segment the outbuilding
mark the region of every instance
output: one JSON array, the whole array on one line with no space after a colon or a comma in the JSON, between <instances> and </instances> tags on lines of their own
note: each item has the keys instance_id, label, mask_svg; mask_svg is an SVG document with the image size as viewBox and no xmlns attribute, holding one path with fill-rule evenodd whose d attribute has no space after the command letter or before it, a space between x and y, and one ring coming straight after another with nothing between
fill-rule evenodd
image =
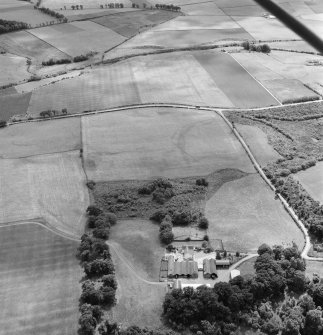
<instances>
[{"instance_id":1,"label":"outbuilding","mask_svg":"<svg viewBox=\"0 0 323 335\"><path fill-rule=\"evenodd\" d=\"M240 276L240 271L236 269L233 269L230 273L230 278L232 279L238 276Z\"/></svg>"},{"instance_id":2,"label":"outbuilding","mask_svg":"<svg viewBox=\"0 0 323 335\"><path fill-rule=\"evenodd\" d=\"M203 273L205 278L210 278L214 279L218 277L216 267L216 260L214 259L204 259L203 262Z\"/></svg>"}]
</instances>

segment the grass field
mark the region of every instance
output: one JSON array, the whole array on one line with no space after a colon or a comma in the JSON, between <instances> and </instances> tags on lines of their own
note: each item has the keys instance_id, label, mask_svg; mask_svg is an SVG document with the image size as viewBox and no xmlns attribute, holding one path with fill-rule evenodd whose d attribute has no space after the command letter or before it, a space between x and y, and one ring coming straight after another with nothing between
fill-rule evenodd
<instances>
[{"instance_id":1,"label":"grass field","mask_svg":"<svg viewBox=\"0 0 323 335\"><path fill-rule=\"evenodd\" d=\"M171 19L179 15L178 13L169 11L164 11L150 10L147 11L121 12L117 14L105 16L91 20L94 22L102 25L111 29L117 33L123 36L127 37L131 37L144 30L158 24Z\"/></svg>"},{"instance_id":2,"label":"grass field","mask_svg":"<svg viewBox=\"0 0 323 335\"><path fill-rule=\"evenodd\" d=\"M0 202L0 223L37 218L42 218L50 225L67 234L79 236L84 232L84 214L89 202L89 198L88 191L85 185L85 177L82 169L78 151L68 153L37 156L21 159L4 159L0 160L0 166L1 176L0 183L1 187Z\"/></svg>"},{"instance_id":3,"label":"grass field","mask_svg":"<svg viewBox=\"0 0 323 335\"><path fill-rule=\"evenodd\" d=\"M125 327L133 325L136 325L140 327L149 327L154 329L163 328L161 317L162 311L162 305L166 292L165 285L151 285L137 278L125 263L116 254L112 249L111 251L112 257L116 270L116 277L118 284L117 295L116 293L117 302L116 306L112 308L110 312L112 319L120 323Z\"/></svg>"},{"instance_id":4,"label":"grass field","mask_svg":"<svg viewBox=\"0 0 323 335\"><path fill-rule=\"evenodd\" d=\"M160 265L161 259L165 252L165 249L160 245L159 236L159 226L147 220L121 220L111 229L110 240L114 245L126 258L129 262L143 278L153 281L158 281L159 277Z\"/></svg>"},{"instance_id":5,"label":"grass field","mask_svg":"<svg viewBox=\"0 0 323 335\"><path fill-rule=\"evenodd\" d=\"M280 244L284 245L296 242L300 249L303 247L304 239L300 230L284 209L279 200L274 200L274 194L257 173L238 180L227 183L206 203L206 216L210 221L208 232L209 238L218 238L222 239L226 249L232 251L250 251L255 252L261 243L266 243L270 245Z\"/></svg>"},{"instance_id":6,"label":"grass field","mask_svg":"<svg viewBox=\"0 0 323 335\"><path fill-rule=\"evenodd\" d=\"M25 114L27 111L31 97L31 93L20 94L14 93L15 94L1 95L0 96L0 119L8 121L12 116L19 114Z\"/></svg>"},{"instance_id":7,"label":"grass field","mask_svg":"<svg viewBox=\"0 0 323 335\"><path fill-rule=\"evenodd\" d=\"M315 166L308 169L304 171L301 171L294 175L294 178L297 179L306 190L315 200L320 201L321 204L323 204L323 164L322 162L318 162Z\"/></svg>"},{"instance_id":8,"label":"grass field","mask_svg":"<svg viewBox=\"0 0 323 335\"><path fill-rule=\"evenodd\" d=\"M45 121L44 122L17 124L1 130L0 135L0 158L17 158L43 154L44 154L75 150L79 150L81 146L80 141L81 141L80 122L80 118L68 118L70 119Z\"/></svg>"},{"instance_id":9,"label":"grass field","mask_svg":"<svg viewBox=\"0 0 323 335\"><path fill-rule=\"evenodd\" d=\"M321 279L323 278L323 269L322 262L308 261L306 263L306 276L308 276L311 280L313 277L313 273L316 273L320 275Z\"/></svg>"},{"instance_id":10,"label":"grass field","mask_svg":"<svg viewBox=\"0 0 323 335\"><path fill-rule=\"evenodd\" d=\"M273 147L269 144L267 136L261 129L247 125L236 124L236 127L240 134L244 139L247 143L251 151L261 166L266 166L269 162L273 162L282 157L275 151Z\"/></svg>"},{"instance_id":11,"label":"grass field","mask_svg":"<svg viewBox=\"0 0 323 335\"><path fill-rule=\"evenodd\" d=\"M240 272L241 276L245 276L254 275L255 273L254 265L257 258L255 257L244 262L239 266L237 268Z\"/></svg>"},{"instance_id":12,"label":"grass field","mask_svg":"<svg viewBox=\"0 0 323 335\"><path fill-rule=\"evenodd\" d=\"M30 73L28 73L27 68L26 60L25 58L13 55L0 55L1 72L0 75L0 86L6 85L12 83L16 83L24 80L30 77Z\"/></svg>"},{"instance_id":13,"label":"grass field","mask_svg":"<svg viewBox=\"0 0 323 335\"><path fill-rule=\"evenodd\" d=\"M32 4L27 3L21 6L8 7L4 9L2 8L0 12L0 19L8 20L17 21L23 22L29 24L34 27L40 24L45 23L52 21L56 21L56 19L38 10L34 9Z\"/></svg>"},{"instance_id":14,"label":"grass field","mask_svg":"<svg viewBox=\"0 0 323 335\"><path fill-rule=\"evenodd\" d=\"M23 335L27 334L40 335L46 334L57 335L68 335L77 333L78 323L78 300L81 292L79 282L82 276L82 272L75 255L78 243L61 238L41 227L33 224L25 224L17 226L0 227L0 260L1 264L0 271L0 297L3 307L0 312L1 324L0 335Z\"/></svg>"},{"instance_id":15,"label":"grass field","mask_svg":"<svg viewBox=\"0 0 323 335\"><path fill-rule=\"evenodd\" d=\"M31 58L41 63L44 59L52 58L59 59L68 57L69 56L60 51L49 44L39 39L33 35L26 31L21 31L5 34L0 35L0 44L7 52L25 57Z\"/></svg>"},{"instance_id":16,"label":"grass field","mask_svg":"<svg viewBox=\"0 0 323 335\"><path fill-rule=\"evenodd\" d=\"M187 15L191 16L200 15L210 15L214 16L219 15L225 15L225 13L218 7L217 7L215 3L211 2L207 2L205 3L197 3L191 4L181 5L181 11Z\"/></svg>"},{"instance_id":17,"label":"grass field","mask_svg":"<svg viewBox=\"0 0 323 335\"><path fill-rule=\"evenodd\" d=\"M214 113L210 112L189 111L177 109L156 108L154 109L134 110L86 117L82 117L85 166L89 179L110 181L115 180L149 179L157 176L178 177L205 175L217 170L225 168L237 168L251 173L253 169L241 145L231 133L231 131L220 117Z\"/></svg>"},{"instance_id":18,"label":"grass field","mask_svg":"<svg viewBox=\"0 0 323 335\"><path fill-rule=\"evenodd\" d=\"M29 31L33 35L46 42L63 52L71 56L75 56L88 53L88 52L105 51L119 44L126 39L112 30L90 21L78 21L80 22L75 22L34 29Z\"/></svg>"}]
</instances>

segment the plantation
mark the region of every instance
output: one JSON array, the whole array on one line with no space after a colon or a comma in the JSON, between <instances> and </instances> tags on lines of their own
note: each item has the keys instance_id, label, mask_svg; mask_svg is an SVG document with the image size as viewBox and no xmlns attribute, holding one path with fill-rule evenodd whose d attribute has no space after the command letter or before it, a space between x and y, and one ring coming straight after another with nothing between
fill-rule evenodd
<instances>
[{"instance_id":1,"label":"plantation","mask_svg":"<svg viewBox=\"0 0 323 335\"><path fill-rule=\"evenodd\" d=\"M33 334L40 335L47 333L55 335L69 335L77 332L78 308L78 300L80 293L80 287L79 282L82 276L81 270L74 254L78 243L59 237L34 223L2 227L0 237L1 260L0 279L1 285L0 294L3 305L0 314L2 327L0 334L13 335Z\"/></svg>"}]
</instances>

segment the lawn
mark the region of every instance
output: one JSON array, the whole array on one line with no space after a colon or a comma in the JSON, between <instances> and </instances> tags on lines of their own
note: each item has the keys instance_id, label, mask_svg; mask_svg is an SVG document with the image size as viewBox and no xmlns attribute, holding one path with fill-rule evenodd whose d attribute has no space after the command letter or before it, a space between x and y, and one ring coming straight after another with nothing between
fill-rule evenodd
<instances>
[{"instance_id":1,"label":"lawn","mask_svg":"<svg viewBox=\"0 0 323 335\"><path fill-rule=\"evenodd\" d=\"M178 13L169 11L150 10L148 11L144 11L122 12L116 14L105 16L100 17L92 20L92 21L102 25L111 29L117 33L123 36L127 37L131 37L142 31L152 27L166 21L170 20L178 15Z\"/></svg>"},{"instance_id":2,"label":"lawn","mask_svg":"<svg viewBox=\"0 0 323 335\"><path fill-rule=\"evenodd\" d=\"M30 78L30 73L28 73L26 60L25 58L13 55L9 55L0 55L1 72L0 75L0 86L6 85L12 83L16 83L24 80Z\"/></svg>"},{"instance_id":3,"label":"lawn","mask_svg":"<svg viewBox=\"0 0 323 335\"><path fill-rule=\"evenodd\" d=\"M67 151L75 150L79 150L81 146L80 118L70 118L68 119L55 120L29 123L18 124L5 128L0 131L0 158L16 158Z\"/></svg>"},{"instance_id":4,"label":"lawn","mask_svg":"<svg viewBox=\"0 0 323 335\"><path fill-rule=\"evenodd\" d=\"M0 119L8 121L12 116L19 114L25 114L27 111L31 97L31 93L20 94L14 93L15 94L1 95L0 98Z\"/></svg>"},{"instance_id":5,"label":"lawn","mask_svg":"<svg viewBox=\"0 0 323 335\"><path fill-rule=\"evenodd\" d=\"M206 204L206 216L210 221L208 232L209 238L218 238L223 240L224 248L230 251L244 251L255 252L262 243L266 243L272 246L276 244L289 245L294 241L302 249L304 242L303 234L285 210L279 200L274 200L274 194L265 183L258 174L253 174L243 178L224 184Z\"/></svg>"},{"instance_id":6,"label":"lawn","mask_svg":"<svg viewBox=\"0 0 323 335\"><path fill-rule=\"evenodd\" d=\"M71 23L56 25L29 30L29 33L48 43L63 52L73 57L90 52L99 52L108 50L124 41L124 37L116 33L112 30L91 21L78 21Z\"/></svg>"},{"instance_id":7,"label":"lawn","mask_svg":"<svg viewBox=\"0 0 323 335\"><path fill-rule=\"evenodd\" d=\"M258 257L254 257L244 262L239 266L237 268L240 272L241 276L247 276L254 275L255 273L254 265L257 258Z\"/></svg>"},{"instance_id":8,"label":"lawn","mask_svg":"<svg viewBox=\"0 0 323 335\"><path fill-rule=\"evenodd\" d=\"M1 190L0 199L0 222L3 223L36 218L42 218L51 226L64 233L75 236L81 236L84 231L85 218L84 217L85 210L89 203L89 198L88 191L85 185L85 178L79 157L79 151L66 153L37 156L21 159L10 159L0 160L0 186Z\"/></svg>"},{"instance_id":9,"label":"lawn","mask_svg":"<svg viewBox=\"0 0 323 335\"><path fill-rule=\"evenodd\" d=\"M181 109L151 108L96 115L82 118L85 165L89 178L98 181L149 179L159 176L176 177L183 177L201 175L205 175L217 170L227 168L236 168L248 172L252 172L253 168L241 145L233 135L228 127L218 115L212 112L200 111L188 111Z\"/></svg>"},{"instance_id":10,"label":"lawn","mask_svg":"<svg viewBox=\"0 0 323 335\"><path fill-rule=\"evenodd\" d=\"M78 243L58 237L44 228L34 224L25 224L21 225L2 227L0 237L0 297L3 307L0 312L1 324L0 335L23 335L27 334L40 335L46 334L57 335L68 335L77 333L78 323L78 300L81 292L79 282L82 276L82 272L75 255Z\"/></svg>"},{"instance_id":11,"label":"lawn","mask_svg":"<svg viewBox=\"0 0 323 335\"><path fill-rule=\"evenodd\" d=\"M315 166L308 169L304 171L301 171L294 175L294 178L298 180L306 190L315 200L321 202L319 203L323 204L323 162L318 162Z\"/></svg>"},{"instance_id":12,"label":"lawn","mask_svg":"<svg viewBox=\"0 0 323 335\"><path fill-rule=\"evenodd\" d=\"M215 81L221 90L228 96L235 106L242 108L247 108L264 106L277 105L278 103L248 72L235 61L235 59L228 54L209 51L197 53L194 56Z\"/></svg>"},{"instance_id":13,"label":"lawn","mask_svg":"<svg viewBox=\"0 0 323 335\"><path fill-rule=\"evenodd\" d=\"M117 248L118 252L120 252L142 277L148 280L155 281L159 281L160 262L166 250L161 245L159 239L159 226L147 220L135 219L133 220L119 220L116 226L113 227L110 234L109 243L113 243L114 248Z\"/></svg>"}]
</instances>

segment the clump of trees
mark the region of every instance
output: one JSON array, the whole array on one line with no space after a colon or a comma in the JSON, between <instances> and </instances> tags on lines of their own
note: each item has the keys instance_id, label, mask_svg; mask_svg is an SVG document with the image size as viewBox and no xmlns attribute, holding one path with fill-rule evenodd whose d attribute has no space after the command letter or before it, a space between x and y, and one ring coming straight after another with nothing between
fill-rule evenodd
<instances>
[{"instance_id":1,"label":"clump of trees","mask_svg":"<svg viewBox=\"0 0 323 335\"><path fill-rule=\"evenodd\" d=\"M304 275L305 263L300 257L300 253L296 245L285 249L279 245L272 248L265 244L258 248L258 257L255 263L256 275L251 279L245 279L239 275L228 283L222 282L216 283L213 288L201 287L195 290L188 288L181 290L174 289L166 295L163 305L163 315L170 326L177 330L182 331L189 328L192 332L200 335L217 334L230 334L241 325L258 329L267 334L300 334L296 332L289 332L290 328L299 328L301 333L306 327L310 327L310 321L319 314L315 308L323 303L323 285L317 284L309 285ZM285 298L285 293L291 291L303 295L294 306L290 306L290 299L288 299L285 308L274 310L271 300L276 302ZM321 329L322 319L320 321L315 329ZM304 294L307 289L308 293Z\"/></svg>"},{"instance_id":2,"label":"clump of trees","mask_svg":"<svg viewBox=\"0 0 323 335\"><path fill-rule=\"evenodd\" d=\"M114 8L124 8L124 4L122 3L108 3L110 4L100 5L101 10L102 9L107 8L111 9ZM134 7L133 5L135 4L132 4L132 7ZM138 7L139 9L139 6Z\"/></svg>"},{"instance_id":3,"label":"clump of trees","mask_svg":"<svg viewBox=\"0 0 323 335\"><path fill-rule=\"evenodd\" d=\"M168 215L166 215L162 221L160 225L159 234L160 241L164 244L168 244L172 243L174 239L174 235L172 231L172 227L173 227L171 220L171 217Z\"/></svg>"},{"instance_id":4,"label":"clump of trees","mask_svg":"<svg viewBox=\"0 0 323 335\"><path fill-rule=\"evenodd\" d=\"M59 59L55 59L51 58L50 59L46 61L42 61L42 65L45 66L52 66L58 64L67 64L72 62L72 60L68 58Z\"/></svg>"},{"instance_id":5,"label":"clump of trees","mask_svg":"<svg viewBox=\"0 0 323 335\"><path fill-rule=\"evenodd\" d=\"M83 5L73 5L71 6L72 10L80 10L78 9L83 10L84 6L83 8Z\"/></svg>"},{"instance_id":6,"label":"clump of trees","mask_svg":"<svg viewBox=\"0 0 323 335\"><path fill-rule=\"evenodd\" d=\"M58 110L51 109L44 111L42 111L39 113L40 117L44 118L48 117L48 118L56 116L61 114L62 115L66 115L67 113L67 108L64 108L60 111L62 112L56 111Z\"/></svg>"},{"instance_id":7,"label":"clump of trees","mask_svg":"<svg viewBox=\"0 0 323 335\"><path fill-rule=\"evenodd\" d=\"M3 128L7 126L7 122L4 120L0 120L0 128Z\"/></svg>"},{"instance_id":8,"label":"clump of trees","mask_svg":"<svg viewBox=\"0 0 323 335\"><path fill-rule=\"evenodd\" d=\"M172 11L180 11L181 9L181 7L172 5L171 3L171 5L161 4L157 4L154 6L158 9L160 9Z\"/></svg>"},{"instance_id":9,"label":"clump of trees","mask_svg":"<svg viewBox=\"0 0 323 335\"><path fill-rule=\"evenodd\" d=\"M257 45L248 41L245 41L240 45L246 50L260 52L265 53L267 54L271 52L271 49L269 45L267 44L261 44Z\"/></svg>"},{"instance_id":10,"label":"clump of trees","mask_svg":"<svg viewBox=\"0 0 323 335\"><path fill-rule=\"evenodd\" d=\"M17 21L6 20L0 19L0 34L2 34L14 31L26 29L30 28L30 24L29 26L28 24L23 22Z\"/></svg>"},{"instance_id":11,"label":"clump of trees","mask_svg":"<svg viewBox=\"0 0 323 335\"><path fill-rule=\"evenodd\" d=\"M43 7L38 7L37 4L34 7L34 8L39 10L40 11L57 19L61 22L66 22L68 21L66 17L62 14L55 11L51 9Z\"/></svg>"},{"instance_id":12,"label":"clump of trees","mask_svg":"<svg viewBox=\"0 0 323 335\"><path fill-rule=\"evenodd\" d=\"M81 333L91 335L95 333L97 327L100 323L103 314L103 310L112 306L116 301L115 296L117 287L117 283L115 277L115 269L111 257L109 246L105 243L109 236L109 231L112 224L116 224L116 218L114 214L108 213L104 213L98 206L92 205L87 208L89 234L84 234L81 238L81 242L78 248L77 255L85 272L86 278L82 285L82 293L80 299L80 316L79 321Z\"/></svg>"}]
</instances>

